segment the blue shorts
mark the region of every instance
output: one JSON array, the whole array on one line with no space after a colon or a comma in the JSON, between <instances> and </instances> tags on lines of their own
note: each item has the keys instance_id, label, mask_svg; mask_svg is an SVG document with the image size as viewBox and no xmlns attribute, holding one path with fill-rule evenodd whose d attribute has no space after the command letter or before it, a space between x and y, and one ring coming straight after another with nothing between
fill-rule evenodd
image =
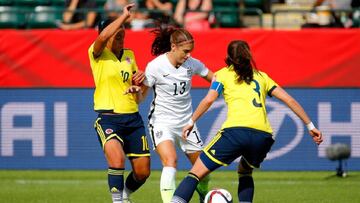
<instances>
[{"instance_id":1,"label":"blue shorts","mask_svg":"<svg viewBox=\"0 0 360 203\"><path fill-rule=\"evenodd\" d=\"M139 113L135 113L127 114L111 115L107 115L99 114L97 119L95 122L94 127L98 136L98 139L103 149L106 142L111 139L115 139L119 140L123 147L125 153L129 158L133 157L150 156L149 147L146 135L143 121Z\"/></svg>"},{"instance_id":2,"label":"blue shorts","mask_svg":"<svg viewBox=\"0 0 360 203\"><path fill-rule=\"evenodd\" d=\"M244 158L251 167L256 168L260 167L260 163L265 159L266 155L270 150L274 142L271 134L266 132L254 129L241 127L233 127L231 128L226 128L218 132L218 133L206 147L204 148L200 158L207 168L212 171L221 166L226 166L233 162L236 159L241 156Z\"/></svg>"}]
</instances>

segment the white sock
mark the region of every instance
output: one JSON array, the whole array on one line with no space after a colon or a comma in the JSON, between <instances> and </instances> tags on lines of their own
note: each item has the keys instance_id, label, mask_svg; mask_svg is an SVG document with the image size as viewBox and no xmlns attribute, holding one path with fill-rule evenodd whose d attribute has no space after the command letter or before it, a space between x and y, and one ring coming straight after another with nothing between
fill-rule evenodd
<instances>
[{"instance_id":1,"label":"white sock","mask_svg":"<svg viewBox=\"0 0 360 203\"><path fill-rule=\"evenodd\" d=\"M113 203L122 203L123 202L122 199L123 201L122 197L122 193L120 192L115 192L111 193Z\"/></svg>"},{"instance_id":2,"label":"white sock","mask_svg":"<svg viewBox=\"0 0 360 203\"><path fill-rule=\"evenodd\" d=\"M128 199L130 195L132 192L133 191L129 190L124 184L123 197L123 199Z\"/></svg>"},{"instance_id":3,"label":"white sock","mask_svg":"<svg viewBox=\"0 0 360 203\"><path fill-rule=\"evenodd\" d=\"M160 181L160 190L163 203L170 203L172 197L174 193L176 188L175 179L176 172L176 168L172 167L163 167L163 168Z\"/></svg>"}]
</instances>

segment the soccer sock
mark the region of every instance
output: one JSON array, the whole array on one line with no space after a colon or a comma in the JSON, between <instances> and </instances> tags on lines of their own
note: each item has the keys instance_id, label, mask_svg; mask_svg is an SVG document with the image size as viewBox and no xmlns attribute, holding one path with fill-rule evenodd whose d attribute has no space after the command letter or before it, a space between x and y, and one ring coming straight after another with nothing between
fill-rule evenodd
<instances>
[{"instance_id":1,"label":"soccer sock","mask_svg":"<svg viewBox=\"0 0 360 203\"><path fill-rule=\"evenodd\" d=\"M175 192L171 202L174 203L188 203L193 195L194 192L199 182L199 178L194 174L193 173L189 173L187 177L186 176L177 188Z\"/></svg>"},{"instance_id":2,"label":"soccer sock","mask_svg":"<svg viewBox=\"0 0 360 203\"><path fill-rule=\"evenodd\" d=\"M135 192L138 189L145 183L145 179L144 181L140 181L136 180L134 175L132 171L127 177L125 183L125 185L123 193L123 199L128 199L131 193Z\"/></svg>"},{"instance_id":3,"label":"soccer sock","mask_svg":"<svg viewBox=\"0 0 360 203\"><path fill-rule=\"evenodd\" d=\"M254 183L253 178L251 173L249 174L239 174L238 194L238 196L240 203L251 203L253 199L254 191Z\"/></svg>"},{"instance_id":4,"label":"soccer sock","mask_svg":"<svg viewBox=\"0 0 360 203\"><path fill-rule=\"evenodd\" d=\"M204 177L199 183L196 188L196 190L199 195L201 201L202 203L204 199L208 191L209 191L208 188L209 183L210 179L210 175L208 175Z\"/></svg>"},{"instance_id":5,"label":"soccer sock","mask_svg":"<svg viewBox=\"0 0 360 203\"><path fill-rule=\"evenodd\" d=\"M125 168L110 168L109 166L108 171L108 183L110 192L112 196L112 199L113 203L122 203L122 196L124 185L123 177L124 169Z\"/></svg>"},{"instance_id":6,"label":"soccer sock","mask_svg":"<svg viewBox=\"0 0 360 203\"><path fill-rule=\"evenodd\" d=\"M175 182L176 168L172 167L163 167L163 168L160 181L160 190L163 203L168 203L170 202L175 190L176 186L175 187Z\"/></svg>"}]
</instances>

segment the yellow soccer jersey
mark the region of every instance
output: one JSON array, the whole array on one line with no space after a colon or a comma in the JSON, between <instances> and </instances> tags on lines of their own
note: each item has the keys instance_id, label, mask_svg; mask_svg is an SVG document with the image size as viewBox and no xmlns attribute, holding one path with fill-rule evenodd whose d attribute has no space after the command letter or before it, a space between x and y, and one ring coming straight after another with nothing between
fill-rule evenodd
<instances>
[{"instance_id":1,"label":"yellow soccer jersey","mask_svg":"<svg viewBox=\"0 0 360 203\"><path fill-rule=\"evenodd\" d=\"M278 86L266 73L259 71L254 73L254 79L249 85L244 82L238 83L236 74L232 67L225 67L215 73L217 82L220 82L223 86L223 95L228 108L227 120L223 124L222 128L237 127L246 127L272 133L272 129L268 120L265 105L265 99L267 95L271 95L272 90Z\"/></svg>"},{"instance_id":2,"label":"yellow soccer jersey","mask_svg":"<svg viewBox=\"0 0 360 203\"><path fill-rule=\"evenodd\" d=\"M132 76L138 69L133 52L125 48L120 61L118 59L111 51L105 48L100 56L96 58L93 57L93 50L94 44L92 44L88 51L89 58L94 80L95 84L94 101L94 110L100 112L112 111L115 113L131 113L138 112L138 105L134 94L128 94L124 95L124 92L132 85Z\"/></svg>"}]
</instances>

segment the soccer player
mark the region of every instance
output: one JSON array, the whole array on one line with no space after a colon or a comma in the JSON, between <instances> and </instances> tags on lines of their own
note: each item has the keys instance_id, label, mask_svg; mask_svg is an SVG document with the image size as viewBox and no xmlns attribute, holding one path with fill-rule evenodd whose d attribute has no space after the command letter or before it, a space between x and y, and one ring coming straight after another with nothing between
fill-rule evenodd
<instances>
[{"instance_id":1,"label":"soccer player","mask_svg":"<svg viewBox=\"0 0 360 203\"><path fill-rule=\"evenodd\" d=\"M134 54L131 50L123 48L125 31L122 27L123 23L130 17L130 10L135 4L130 4L124 7L122 15L114 20L106 20L99 23L99 34L95 41L90 47L88 51L90 62L95 83L94 104L94 110L99 113L94 126L105 155L108 165L108 183L113 202L118 203L127 202L129 194L137 190L146 180L150 174L150 155L144 127L143 121L138 111L138 103L141 99L141 88L132 84L141 84L145 77L144 73L139 73ZM124 179L125 155L129 158L133 169L127 177L124 188Z\"/></svg>"},{"instance_id":2,"label":"soccer player","mask_svg":"<svg viewBox=\"0 0 360 203\"><path fill-rule=\"evenodd\" d=\"M240 156L241 156L238 168L239 179L238 188L238 197L240 202L252 202L254 191L254 184L252 176L252 172L254 168L258 168L268 153L274 141L270 124L268 120L265 105L265 101L266 95L274 96L283 102L305 123L314 142L319 145L322 141L322 134L313 124L303 109L297 101L288 94L265 73L257 70L248 45L245 41L232 41L228 46L226 62L227 66L216 72L212 83L208 93L198 106L191 118L188 125L183 128L183 137L187 138L194 127L194 123L204 114L221 93L223 94L228 110L227 120L223 123L222 128L212 140L204 149L186 178L180 184L176 190L173 198L171 202L176 203L184 203L189 202L199 181L204 177L221 166L226 166Z\"/></svg>"},{"instance_id":3,"label":"soccer player","mask_svg":"<svg viewBox=\"0 0 360 203\"><path fill-rule=\"evenodd\" d=\"M146 77L144 84L144 92L145 94L150 86L154 91L154 98L150 110L149 117L149 129L154 148L159 155L163 166L160 182L160 190L163 203L169 203L175 190L175 179L177 163L176 145L178 145L185 154L191 163L193 164L202 150L203 141L201 139L199 132L195 124L186 140L182 140L182 129L188 122L192 114L192 105L190 92L191 88L191 80L194 74L199 75L209 82L211 81L213 74L202 62L190 56L194 46L194 40L191 34L187 30L170 27L161 27L154 30L155 38L152 45L152 54L158 57L148 63L145 73ZM197 188L201 200L204 198L208 190L208 178L205 178Z\"/></svg>"}]
</instances>

